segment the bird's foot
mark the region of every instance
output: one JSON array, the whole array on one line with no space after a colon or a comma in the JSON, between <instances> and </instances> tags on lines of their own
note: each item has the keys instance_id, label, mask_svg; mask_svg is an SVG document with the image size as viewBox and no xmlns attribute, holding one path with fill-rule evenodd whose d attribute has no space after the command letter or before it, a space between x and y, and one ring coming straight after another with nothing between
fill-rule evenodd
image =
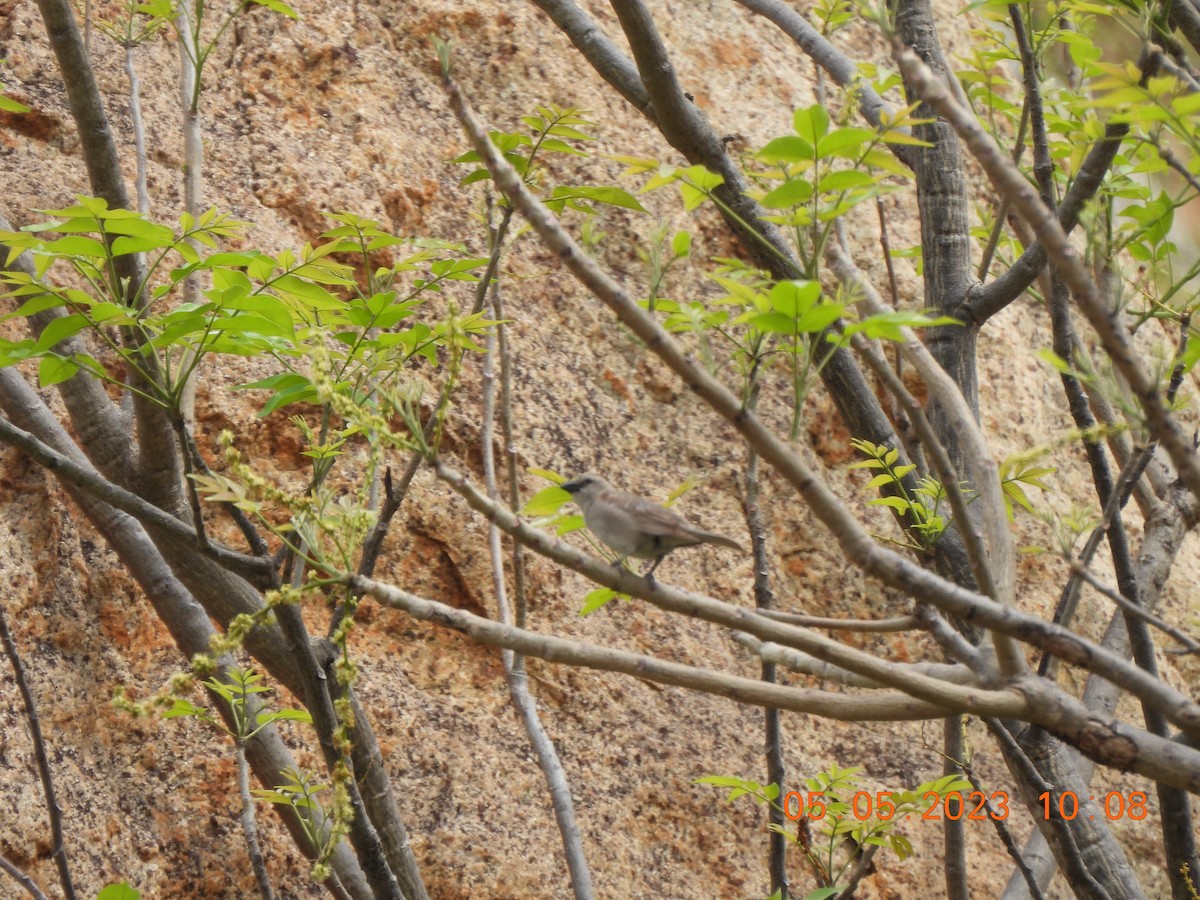
<instances>
[{"instance_id":1,"label":"bird's foot","mask_svg":"<svg viewBox=\"0 0 1200 900\"><path fill-rule=\"evenodd\" d=\"M664 557L660 556L652 562L652 563L642 574L648 586L652 589L656 587L657 583L654 577L654 572Z\"/></svg>"}]
</instances>

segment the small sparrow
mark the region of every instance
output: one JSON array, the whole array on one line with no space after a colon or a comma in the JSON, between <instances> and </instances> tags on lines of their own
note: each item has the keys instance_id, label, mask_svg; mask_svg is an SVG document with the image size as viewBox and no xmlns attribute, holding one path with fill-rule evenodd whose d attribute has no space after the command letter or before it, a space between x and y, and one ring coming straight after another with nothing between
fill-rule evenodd
<instances>
[{"instance_id":1,"label":"small sparrow","mask_svg":"<svg viewBox=\"0 0 1200 900\"><path fill-rule=\"evenodd\" d=\"M588 473L561 484L582 511L586 526L603 542L620 555L615 564L619 566L629 557L655 560L644 574L650 584L654 584L653 573L666 554L676 549L706 543L713 543L744 552L740 544L719 534L703 530L691 524L678 513L638 496L614 487L599 475Z\"/></svg>"}]
</instances>

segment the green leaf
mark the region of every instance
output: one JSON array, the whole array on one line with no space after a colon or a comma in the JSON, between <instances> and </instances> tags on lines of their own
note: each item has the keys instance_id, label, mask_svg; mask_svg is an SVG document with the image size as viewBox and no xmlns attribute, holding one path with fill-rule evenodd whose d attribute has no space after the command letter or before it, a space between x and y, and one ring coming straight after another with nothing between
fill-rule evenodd
<instances>
[{"instance_id":1,"label":"green leaf","mask_svg":"<svg viewBox=\"0 0 1200 900\"><path fill-rule=\"evenodd\" d=\"M723 177L709 171L702 165L695 165L687 168L678 173L681 177L680 188L686 211L693 211L701 205L712 191L723 183Z\"/></svg>"},{"instance_id":2,"label":"green leaf","mask_svg":"<svg viewBox=\"0 0 1200 900\"><path fill-rule=\"evenodd\" d=\"M900 497L890 496L871 499L867 505L874 505L883 506L896 509L902 511L910 511L912 506L910 502ZM877 480L881 478L889 481L893 480L888 476L877 476Z\"/></svg>"},{"instance_id":3,"label":"green leaf","mask_svg":"<svg viewBox=\"0 0 1200 900\"><path fill-rule=\"evenodd\" d=\"M49 253L61 256L83 257L96 260L104 260L108 258L108 252L105 246L101 241L81 235L72 235L60 238L45 245L44 250Z\"/></svg>"},{"instance_id":4,"label":"green leaf","mask_svg":"<svg viewBox=\"0 0 1200 900\"><path fill-rule=\"evenodd\" d=\"M107 885L97 894L96 900L140 900L141 893L132 887L125 881L119 883Z\"/></svg>"},{"instance_id":5,"label":"green leaf","mask_svg":"<svg viewBox=\"0 0 1200 900\"><path fill-rule=\"evenodd\" d=\"M38 352L52 349L62 341L75 336L89 326L88 318L80 314L73 314L54 319L45 328L35 344Z\"/></svg>"},{"instance_id":6,"label":"green leaf","mask_svg":"<svg viewBox=\"0 0 1200 900\"><path fill-rule=\"evenodd\" d=\"M280 292L300 300L305 306L318 311L344 310L345 304L321 286L291 274L285 274L276 279L273 283L273 287Z\"/></svg>"},{"instance_id":7,"label":"green leaf","mask_svg":"<svg viewBox=\"0 0 1200 900\"><path fill-rule=\"evenodd\" d=\"M588 155L586 152L574 147L562 140L555 138L547 138L540 144L540 149L550 152L556 152L575 155L583 157Z\"/></svg>"},{"instance_id":8,"label":"green leaf","mask_svg":"<svg viewBox=\"0 0 1200 900\"><path fill-rule=\"evenodd\" d=\"M762 200L762 204L768 208L777 209L789 208L808 201L813 195L813 186L806 179L796 178L787 181L767 193Z\"/></svg>"},{"instance_id":9,"label":"green leaf","mask_svg":"<svg viewBox=\"0 0 1200 900\"><path fill-rule=\"evenodd\" d=\"M556 486L550 486L538 492L526 503L522 510L523 515L539 517L556 514L564 503L571 499L571 495L560 487Z\"/></svg>"},{"instance_id":10,"label":"green leaf","mask_svg":"<svg viewBox=\"0 0 1200 900\"><path fill-rule=\"evenodd\" d=\"M805 894L803 900L825 900L836 896L845 889L845 885L836 885L832 886L817 888Z\"/></svg>"},{"instance_id":11,"label":"green leaf","mask_svg":"<svg viewBox=\"0 0 1200 900\"><path fill-rule=\"evenodd\" d=\"M581 617L589 615L598 610L615 598L619 596L624 596L614 590L607 588L599 588L586 595L584 604L579 612Z\"/></svg>"},{"instance_id":12,"label":"green leaf","mask_svg":"<svg viewBox=\"0 0 1200 900\"><path fill-rule=\"evenodd\" d=\"M298 15L293 8L280 0L252 0L250 1L256 3L292 19L299 19Z\"/></svg>"},{"instance_id":13,"label":"green leaf","mask_svg":"<svg viewBox=\"0 0 1200 900\"><path fill-rule=\"evenodd\" d=\"M115 239L112 244L112 256L118 256L155 251L174 244L173 238L164 243L154 237L148 236L122 236Z\"/></svg>"},{"instance_id":14,"label":"green leaf","mask_svg":"<svg viewBox=\"0 0 1200 900\"><path fill-rule=\"evenodd\" d=\"M172 707L163 713L163 718L188 717L193 717L206 718L209 714L206 708L197 706L190 701L183 698L176 698Z\"/></svg>"},{"instance_id":15,"label":"green leaf","mask_svg":"<svg viewBox=\"0 0 1200 900\"><path fill-rule=\"evenodd\" d=\"M898 129L891 129L883 134L882 139L885 143L910 146L925 147L930 147L934 146L932 143L915 137L909 133Z\"/></svg>"},{"instance_id":16,"label":"green leaf","mask_svg":"<svg viewBox=\"0 0 1200 900\"><path fill-rule=\"evenodd\" d=\"M310 713L305 710L295 709L286 709L275 712L267 713L263 713L258 716L258 722L260 726L277 721L297 721L309 724L312 724L312 717Z\"/></svg>"},{"instance_id":17,"label":"green leaf","mask_svg":"<svg viewBox=\"0 0 1200 900\"><path fill-rule=\"evenodd\" d=\"M0 368L10 366L36 355L33 339L27 339L17 342L10 341L0 338Z\"/></svg>"},{"instance_id":18,"label":"green leaf","mask_svg":"<svg viewBox=\"0 0 1200 900\"><path fill-rule=\"evenodd\" d=\"M175 237L171 229L143 218L140 214L134 213L125 217L105 219L104 229L107 234L153 239L161 246L168 246L174 243ZM114 213L126 211L113 210Z\"/></svg>"},{"instance_id":19,"label":"green leaf","mask_svg":"<svg viewBox=\"0 0 1200 900\"><path fill-rule=\"evenodd\" d=\"M829 122L829 116L827 110L818 103L806 109L800 109L795 112L793 118L794 131L811 145L816 146L822 136L827 133Z\"/></svg>"},{"instance_id":20,"label":"green leaf","mask_svg":"<svg viewBox=\"0 0 1200 900\"><path fill-rule=\"evenodd\" d=\"M293 376L300 380L278 390L272 395L257 415L261 418L269 415L279 409L294 403L309 402L314 402L318 395L315 386L305 376Z\"/></svg>"},{"instance_id":21,"label":"green leaf","mask_svg":"<svg viewBox=\"0 0 1200 900\"><path fill-rule=\"evenodd\" d=\"M618 187L606 186L578 186L576 187L558 187L552 192L551 199L583 199L640 212L646 212L645 208L628 192Z\"/></svg>"},{"instance_id":22,"label":"green leaf","mask_svg":"<svg viewBox=\"0 0 1200 900\"><path fill-rule=\"evenodd\" d=\"M756 154L756 158L764 162L773 164L786 163L797 163L814 160L815 156L813 145L799 136L784 136L770 141Z\"/></svg>"},{"instance_id":23,"label":"green leaf","mask_svg":"<svg viewBox=\"0 0 1200 900\"><path fill-rule=\"evenodd\" d=\"M851 127L837 130L822 137L817 145L816 155L823 158L834 156L838 156L854 158L875 141L877 134L874 130Z\"/></svg>"},{"instance_id":24,"label":"green leaf","mask_svg":"<svg viewBox=\"0 0 1200 900\"><path fill-rule=\"evenodd\" d=\"M768 313L766 314L752 314L744 319L754 327L765 333L784 334L791 335L795 333L795 320L791 317L781 313Z\"/></svg>"},{"instance_id":25,"label":"green leaf","mask_svg":"<svg viewBox=\"0 0 1200 900\"><path fill-rule=\"evenodd\" d=\"M556 535L560 537L573 532L583 530L586 526L583 516L579 514L559 516L556 520L558 524L555 530Z\"/></svg>"},{"instance_id":26,"label":"green leaf","mask_svg":"<svg viewBox=\"0 0 1200 900\"><path fill-rule=\"evenodd\" d=\"M868 173L853 169L848 169L829 173L820 179L817 188L820 193L833 193L873 185L877 180Z\"/></svg>"},{"instance_id":27,"label":"green leaf","mask_svg":"<svg viewBox=\"0 0 1200 900\"><path fill-rule=\"evenodd\" d=\"M48 354L42 358L39 364L39 384L43 387L47 387L67 381L77 373L80 367L71 359Z\"/></svg>"},{"instance_id":28,"label":"green leaf","mask_svg":"<svg viewBox=\"0 0 1200 900\"><path fill-rule=\"evenodd\" d=\"M847 336L861 332L871 338L901 342L905 339L901 328L921 328L948 325L962 325L959 321L947 316L933 317L920 313L900 310L869 317L861 321L847 326L845 330Z\"/></svg>"},{"instance_id":29,"label":"green leaf","mask_svg":"<svg viewBox=\"0 0 1200 900\"><path fill-rule=\"evenodd\" d=\"M769 294L772 309L787 316L794 318L808 310L818 301L821 291L820 282L795 280L777 282L772 288Z\"/></svg>"},{"instance_id":30,"label":"green leaf","mask_svg":"<svg viewBox=\"0 0 1200 900\"><path fill-rule=\"evenodd\" d=\"M136 320L136 316L131 315L129 307L107 301L102 301L91 305L88 310L88 318L96 325L104 324L123 325L133 324Z\"/></svg>"},{"instance_id":31,"label":"green leaf","mask_svg":"<svg viewBox=\"0 0 1200 900\"><path fill-rule=\"evenodd\" d=\"M31 108L6 95L0 94L0 111L22 114L30 111Z\"/></svg>"},{"instance_id":32,"label":"green leaf","mask_svg":"<svg viewBox=\"0 0 1200 900\"><path fill-rule=\"evenodd\" d=\"M1179 359L1179 363L1183 368L1185 374L1193 369L1200 358L1200 337L1191 334L1188 339L1184 352Z\"/></svg>"},{"instance_id":33,"label":"green leaf","mask_svg":"<svg viewBox=\"0 0 1200 900\"><path fill-rule=\"evenodd\" d=\"M0 317L0 322L17 317L28 317L40 312L60 306L64 304L63 298L55 294L44 292L38 288L38 295L26 301L15 311Z\"/></svg>"},{"instance_id":34,"label":"green leaf","mask_svg":"<svg viewBox=\"0 0 1200 900\"><path fill-rule=\"evenodd\" d=\"M796 322L796 328L799 332L815 334L825 330L840 318L844 312L844 306L836 303L822 303L810 309L798 318Z\"/></svg>"}]
</instances>

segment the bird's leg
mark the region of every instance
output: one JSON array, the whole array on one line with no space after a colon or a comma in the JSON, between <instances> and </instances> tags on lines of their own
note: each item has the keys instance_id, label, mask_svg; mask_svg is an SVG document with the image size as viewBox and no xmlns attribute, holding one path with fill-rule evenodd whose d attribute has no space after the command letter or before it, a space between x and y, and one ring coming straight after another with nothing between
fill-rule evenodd
<instances>
[{"instance_id":1,"label":"bird's leg","mask_svg":"<svg viewBox=\"0 0 1200 900\"><path fill-rule=\"evenodd\" d=\"M651 588L656 584L653 574L655 570L665 557L666 553L656 558L646 571L642 574Z\"/></svg>"}]
</instances>

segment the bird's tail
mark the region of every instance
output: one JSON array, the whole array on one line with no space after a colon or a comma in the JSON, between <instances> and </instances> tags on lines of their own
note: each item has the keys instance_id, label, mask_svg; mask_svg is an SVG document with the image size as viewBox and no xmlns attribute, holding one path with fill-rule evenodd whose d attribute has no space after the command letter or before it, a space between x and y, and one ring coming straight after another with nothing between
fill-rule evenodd
<instances>
[{"instance_id":1,"label":"bird's tail","mask_svg":"<svg viewBox=\"0 0 1200 900\"><path fill-rule=\"evenodd\" d=\"M700 534L704 542L711 543L726 547L744 553L746 552L743 546L737 542L725 536L712 532L702 531Z\"/></svg>"}]
</instances>

